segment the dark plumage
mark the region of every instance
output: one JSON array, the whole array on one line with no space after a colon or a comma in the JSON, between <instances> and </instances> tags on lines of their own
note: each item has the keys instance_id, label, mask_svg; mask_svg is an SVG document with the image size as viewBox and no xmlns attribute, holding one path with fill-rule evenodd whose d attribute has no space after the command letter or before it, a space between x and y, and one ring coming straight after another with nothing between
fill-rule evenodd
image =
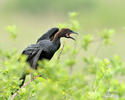
<instances>
[{"instance_id":1,"label":"dark plumage","mask_svg":"<svg viewBox=\"0 0 125 100\"><path fill-rule=\"evenodd\" d=\"M60 30L57 28L52 28L49 30L40 37L37 41L37 43L42 40L46 40L44 39L49 40L50 40L54 37L55 33L56 33Z\"/></svg>"},{"instance_id":2,"label":"dark plumage","mask_svg":"<svg viewBox=\"0 0 125 100\"><path fill-rule=\"evenodd\" d=\"M74 38L69 35L72 33L77 33L75 32L74 32L71 30L67 28L64 28L60 30L57 28L52 28L37 40L36 44L33 44L27 47L22 53L23 54L27 55L28 59L27 57L27 61L33 69L37 69L37 66L38 60L46 59L50 60L58 49L59 49L61 44L60 42L60 38L63 37L70 38L74 40L75 40ZM19 79L23 79L23 81L21 85L19 86L22 86L23 85L25 80L26 74L24 75Z\"/></svg>"}]
</instances>

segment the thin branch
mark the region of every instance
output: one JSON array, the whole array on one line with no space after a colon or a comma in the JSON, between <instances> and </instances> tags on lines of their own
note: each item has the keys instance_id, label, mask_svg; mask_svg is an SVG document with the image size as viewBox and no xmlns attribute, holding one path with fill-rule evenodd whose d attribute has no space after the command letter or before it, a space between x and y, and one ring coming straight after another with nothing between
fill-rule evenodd
<instances>
[{"instance_id":1,"label":"thin branch","mask_svg":"<svg viewBox=\"0 0 125 100\"><path fill-rule=\"evenodd\" d=\"M100 40L100 43L97 48L95 52L95 57L96 57L98 53L102 46L102 40Z\"/></svg>"},{"instance_id":2,"label":"thin branch","mask_svg":"<svg viewBox=\"0 0 125 100\"><path fill-rule=\"evenodd\" d=\"M22 89L28 85L34 80L40 76L41 75L38 75L23 85L17 92L12 95L10 100L14 100L14 99L20 91Z\"/></svg>"},{"instance_id":3,"label":"thin branch","mask_svg":"<svg viewBox=\"0 0 125 100\"><path fill-rule=\"evenodd\" d=\"M58 60L59 60L63 51L65 44L65 42L64 42L60 52L58 56Z\"/></svg>"},{"instance_id":4,"label":"thin branch","mask_svg":"<svg viewBox=\"0 0 125 100\"><path fill-rule=\"evenodd\" d=\"M100 87L101 83L105 77L105 73L102 78L99 82L98 86L95 88L94 93L96 93L97 89Z\"/></svg>"}]
</instances>

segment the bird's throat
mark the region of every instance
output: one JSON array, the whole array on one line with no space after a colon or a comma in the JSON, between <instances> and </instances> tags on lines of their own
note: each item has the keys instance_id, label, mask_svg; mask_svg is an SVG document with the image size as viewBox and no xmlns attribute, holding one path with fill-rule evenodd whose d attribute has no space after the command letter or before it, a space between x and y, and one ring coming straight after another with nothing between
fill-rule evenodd
<instances>
[{"instance_id":1,"label":"bird's throat","mask_svg":"<svg viewBox=\"0 0 125 100\"><path fill-rule=\"evenodd\" d=\"M61 31L57 32L54 36L52 40L52 42L60 41L60 32Z\"/></svg>"}]
</instances>

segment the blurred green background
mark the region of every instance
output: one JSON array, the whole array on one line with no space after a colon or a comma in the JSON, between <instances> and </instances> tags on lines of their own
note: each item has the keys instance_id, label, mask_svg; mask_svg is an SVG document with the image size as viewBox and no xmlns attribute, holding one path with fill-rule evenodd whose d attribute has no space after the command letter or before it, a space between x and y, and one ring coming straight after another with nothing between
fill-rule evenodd
<instances>
[{"instance_id":1,"label":"blurred green background","mask_svg":"<svg viewBox=\"0 0 125 100\"><path fill-rule=\"evenodd\" d=\"M52 27L56 27L58 23L65 23L68 19L68 13L70 12L74 12L74 11L79 13L78 19L80 22L81 28L79 31L80 35L79 33L78 39L88 33L92 34L96 34L100 32L104 29L106 28L110 29L114 29L116 34L114 35L113 40L116 43L111 47L104 47L100 48L100 50L98 54L98 56L103 57L109 57L113 55L111 54L119 54L123 60L125 60L124 58L125 54L124 53L125 49L124 45L125 39L124 40L125 32L125 12L124 14L125 5L124 7L125 1L123 0L0 0L0 48L7 49L18 48L20 53L27 45L28 45L35 42L42 34ZM16 25L17 27L17 36L16 40L12 41L10 38L6 29L8 25ZM99 43L95 43L94 45L91 45L90 50L85 54L90 54L96 51L97 47L98 47ZM69 45L71 44L66 44Z\"/></svg>"}]
</instances>

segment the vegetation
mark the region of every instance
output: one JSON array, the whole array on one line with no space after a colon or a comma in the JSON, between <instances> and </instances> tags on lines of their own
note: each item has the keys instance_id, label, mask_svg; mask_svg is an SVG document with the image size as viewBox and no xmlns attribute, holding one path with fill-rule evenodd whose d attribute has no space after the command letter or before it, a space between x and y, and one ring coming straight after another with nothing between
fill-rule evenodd
<instances>
[{"instance_id":1,"label":"vegetation","mask_svg":"<svg viewBox=\"0 0 125 100\"><path fill-rule=\"evenodd\" d=\"M39 69L36 71L30 68L28 64L25 62L26 58L26 56L21 56L21 58L19 53L18 55L18 50L14 49L11 51L5 51L1 49L0 50L0 63L1 61L0 68L0 100L5 100L12 99L11 93L16 92L18 88L19 90L19 85L21 82L20 83L19 79L23 72L32 73L34 77L32 81L30 78L30 74L25 85L25 86L18 91L16 96L13 98L16 100L72 100L106 100L104 99L111 100L124 100L125 98L125 84L118 79L116 77L125 75L125 67L124 62L121 61L120 56L116 55L114 55L110 58L99 58L97 54L98 54L100 47L105 46L112 46L113 42L111 38L115 31L112 29L105 29L105 30L101 32L95 37L91 34L89 34L83 35L79 34L80 39L76 39L77 41L73 43L68 44L64 43L62 49L57 53L56 54L51 61L39 61ZM69 27L75 30L79 31L80 27L79 22L76 18L78 14L74 12L69 14L69 22L68 20L66 24L59 24L58 27L60 28L65 27ZM85 56L85 54L89 50L89 46L94 45L93 43L95 42L99 42L99 45L95 53ZM8 26L8 31L10 32L12 39L16 39L16 27L15 25L13 26ZM20 56L21 61L18 61L18 60ZM38 76L41 75L41 77Z\"/></svg>"}]
</instances>

